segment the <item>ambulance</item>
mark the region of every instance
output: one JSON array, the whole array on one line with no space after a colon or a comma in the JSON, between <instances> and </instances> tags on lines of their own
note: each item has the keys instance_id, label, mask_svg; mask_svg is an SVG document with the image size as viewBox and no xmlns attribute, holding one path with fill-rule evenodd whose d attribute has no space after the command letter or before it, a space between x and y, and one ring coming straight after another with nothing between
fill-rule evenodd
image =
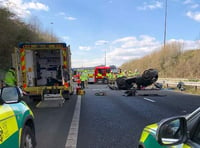
<instances>
[{"instance_id":1,"label":"ambulance","mask_svg":"<svg viewBox=\"0 0 200 148\"><path fill-rule=\"evenodd\" d=\"M200 148L200 107L199 107L191 113L185 115L175 116L165 119L161 120L160 122L149 125L148 125L143 129L139 142L138 148Z\"/></svg>"},{"instance_id":2,"label":"ambulance","mask_svg":"<svg viewBox=\"0 0 200 148\"><path fill-rule=\"evenodd\" d=\"M22 101L23 96L22 91L20 88L16 87L2 87L0 91L0 148L35 148L36 144L35 132L34 117L34 116L31 110L27 105L26 103Z\"/></svg>"},{"instance_id":3,"label":"ambulance","mask_svg":"<svg viewBox=\"0 0 200 148\"><path fill-rule=\"evenodd\" d=\"M65 99L69 98L70 94L73 94L72 76L71 69L71 55L70 46L65 43L30 43L24 42L26 43L19 43L18 48L15 49L15 52L12 56L13 61L13 65L17 71L17 85L22 87L23 91L27 92L30 97L39 96L44 100L47 93L50 97L50 94L54 95L58 98L65 98Z\"/></svg>"}]
</instances>

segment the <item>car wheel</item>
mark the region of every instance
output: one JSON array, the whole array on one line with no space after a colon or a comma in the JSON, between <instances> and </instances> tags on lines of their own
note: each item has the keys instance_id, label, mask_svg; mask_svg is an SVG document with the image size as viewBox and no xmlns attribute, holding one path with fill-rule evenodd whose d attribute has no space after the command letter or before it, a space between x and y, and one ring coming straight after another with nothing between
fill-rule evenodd
<instances>
[{"instance_id":1,"label":"car wheel","mask_svg":"<svg viewBox=\"0 0 200 148\"><path fill-rule=\"evenodd\" d=\"M35 143L34 145L35 142L34 141L35 137L34 139L34 134L32 130L31 130L29 126L25 126L22 130L21 144L20 148L35 148Z\"/></svg>"}]
</instances>

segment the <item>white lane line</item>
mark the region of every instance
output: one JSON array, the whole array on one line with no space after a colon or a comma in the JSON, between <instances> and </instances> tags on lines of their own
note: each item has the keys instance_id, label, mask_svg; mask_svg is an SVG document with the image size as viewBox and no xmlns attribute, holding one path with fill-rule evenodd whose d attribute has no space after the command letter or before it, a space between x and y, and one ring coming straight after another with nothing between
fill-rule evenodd
<instances>
[{"instance_id":1,"label":"white lane line","mask_svg":"<svg viewBox=\"0 0 200 148\"><path fill-rule=\"evenodd\" d=\"M79 125L80 114L81 106L81 95L78 95L77 101L76 103L75 110L73 116L73 117L70 128L66 142L65 147L66 148L76 148L77 146L78 133Z\"/></svg>"},{"instance_id":2,"label":"white lane line","mask_svg":"<svg viewBox=\"0 0 200 148\"><path fill-rule=\"evenodd\" d=\"M103 89L90 89L93 91L104 91L109 90L109 88L105 89L107 88Z\"/></svg>"},{"instance_id":3,"label":"white lane line","mask_svg":"<svg viewBox=\"0 0 200 148\"><path fill-rule=\"evenodd\" d=\"M148 98L145 98L143 99L154 103L155 102L157 102Z\"/></svg>"}]
</instances>

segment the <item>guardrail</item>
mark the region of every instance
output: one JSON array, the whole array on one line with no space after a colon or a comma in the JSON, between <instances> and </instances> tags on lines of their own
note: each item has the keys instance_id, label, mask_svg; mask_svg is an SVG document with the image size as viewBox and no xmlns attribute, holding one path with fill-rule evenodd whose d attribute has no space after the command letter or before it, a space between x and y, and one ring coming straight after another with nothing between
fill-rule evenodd
<instances>
[{"instance_id":1,"label":"guardrail","mask_svg":"<svg viewBox=\"0 0 200 148\"><path fill-rule=\"evenodd\" d=\"M157 82L162 83L164 87L170 88L168 87L173 86L178 86L176 85L180 82L183 82L185 86L191 86L195 88L196 91L199 86L200 88L200 82L199 81L195 82L190 82L190 80L188 79L174 78L159 78Z\"/></svg>"}]
</instances>

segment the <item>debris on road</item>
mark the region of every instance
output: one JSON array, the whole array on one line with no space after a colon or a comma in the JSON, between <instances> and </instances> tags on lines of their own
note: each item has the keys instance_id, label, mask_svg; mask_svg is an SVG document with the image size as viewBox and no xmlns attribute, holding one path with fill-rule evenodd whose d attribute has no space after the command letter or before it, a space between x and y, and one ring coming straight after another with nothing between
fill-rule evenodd
<instances>
[{"instance_id":1,"label":"debris on road","mask_svg":"<svg viewBox=\"0 0 200 148\"><path fill-rule=\"evenodd\" d=\"M103 91L99 92L97 92L96 91L95 96L105 96L106 95L105 92L101 92Z\"/></svg>"}]
</instances>

